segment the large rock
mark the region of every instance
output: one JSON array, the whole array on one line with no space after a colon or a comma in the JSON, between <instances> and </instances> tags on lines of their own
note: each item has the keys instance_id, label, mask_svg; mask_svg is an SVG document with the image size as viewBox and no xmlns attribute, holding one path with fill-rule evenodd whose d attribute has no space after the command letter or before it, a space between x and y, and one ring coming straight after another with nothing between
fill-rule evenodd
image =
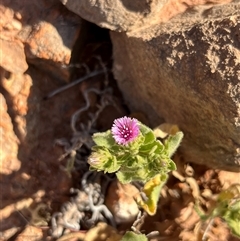
<instances>
[{"instance_id":1,"label":"large rock","mask_svg":"<svg viewBox=\"0 0 240 241\"><path fill-rule=\"evenodd\" d=\"M239 0L217 0L213 1L203 0L192 0L180 1L172 0L164 1L154 0L150 1L112 0L59 0L69 9L85 19L105 28L124 33L111 32L114 54L114 74L125 97L132 109L144 111L149 117L153 125L158 125L164 118L166 122L177 124L186 133L181 148L186 160L228 170L239 171L240 163L240 102L239 98L240 90L240 74L239 70L240 46L239 27L240 5Z\"/></svg>"},{"instance_id":2,"label":"large rock","mask_svg":"<svg viewBox=\"0 0 240 241\"><path fill-rule=\"evenodd\" d=\"M213 5L218 4L231 2L233 0L166 0L142 0L140 1L124 0L60 0L67 8L77 14L83 18L100 26L111 30L118 31L135 31L136 29L145 28L150 26L154 24L158 24L167 21L176 15L185 11L190 8L192 9L194 7L199 8L199 5L203 6L203 10L209 10Z\"/></svg>"},{"instance_id":3,"label":"large rock","mask_svg":"<svg viewBox=\"0 0 240 241\"><path fill-rule=\"evenodd\" d=\"M77 14L83 18L100 26L106 28L113 30L120 31L126 31L136 24L136 22L141 21L144 17L144 16L150 12L150 6L147 0L141 1L112 0L107 0L109 1L103 0L60 0L67 8Z\"/></svg>"},{"instance_id":4,"label":"large rock","mask_svg":"<svg viewBox=\"0 0 240 241\"><path fill-rule=\"evenodd\" d=\"M194 162L233 171L239 171L240 163L240 37L239 33L240 25L239 2L217 7L218 11L214 8L210 10L211 18L200 18L199 12L187 13L173 19L168 23L160 25L147 29L130 33L131 37L124 33L111 32L114 52L114 74L126 99L133 110L143 110L150 118L153 125L158 125L161 117L167 122L178 124L185 134L181 149L186 161Z\"/></svg>"}]
</instances>

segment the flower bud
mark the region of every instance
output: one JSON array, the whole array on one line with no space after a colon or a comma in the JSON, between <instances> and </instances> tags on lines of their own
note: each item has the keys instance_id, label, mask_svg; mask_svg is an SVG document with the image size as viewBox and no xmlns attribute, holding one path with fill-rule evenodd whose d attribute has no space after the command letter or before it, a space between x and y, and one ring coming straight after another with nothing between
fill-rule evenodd
<instances>
[{"instance_id":1,"label":"flower bud","mask_svg":"<svg viewBox=\"0 0 240 241\"><path fill-rule=\"evenodd\" d=\"M115 156L111 154L107 148L103 147L95 147L95 149L89 157L88 160L88 162L92 169L95 169L99 171L102 171L111 173L117 171L120 167L121 166L117 164L117 160Z\"/></svg>"}]
</instances>

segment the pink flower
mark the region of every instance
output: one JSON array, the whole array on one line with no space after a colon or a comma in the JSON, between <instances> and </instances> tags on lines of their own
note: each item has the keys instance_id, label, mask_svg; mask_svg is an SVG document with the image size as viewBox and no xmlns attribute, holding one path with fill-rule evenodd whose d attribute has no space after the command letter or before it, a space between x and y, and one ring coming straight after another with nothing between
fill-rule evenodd
<instances>
[{"instance_id":1,"label":"pink flower","mask_svg":"<svg viewBox=\"0 0 240 241\"><path fill-rule=\"evenodd\" d=\"M119 118L115 120L111 130L114 138L117 143L120 144L125 145L134 140L138 136L140 131L138 122L135 118L125 117Z\"/></svg>"}]
</instances>

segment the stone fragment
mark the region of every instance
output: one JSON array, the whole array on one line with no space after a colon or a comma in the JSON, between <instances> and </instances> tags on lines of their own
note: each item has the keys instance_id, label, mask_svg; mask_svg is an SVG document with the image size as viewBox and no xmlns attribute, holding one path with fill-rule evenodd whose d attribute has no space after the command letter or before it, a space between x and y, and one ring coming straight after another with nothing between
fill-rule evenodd
<instances>
[{"instance_id":1,"label":"stone fragment","mask_svg":"<svg viewBox=\"0 0 240 241\"><path fill-rule=\"evenodd\" d=\"M1 66L8 71L15 74L22 73L23 73L27 70L28 66L25 55L24 50L24 46L21 41L20 41L16 39L15 38L18 33L22 28L22 26L20 22L15 18L14 12L13 10L2 5L0 5L0 13L1 17L0 24L0 66Z\"/></svg>"},{"instance_id":2,"label":"stone fragment","mask_svg":"<svg viewBox=\"0 0 240 241\"><path fill-rule=\"evenodd\" d=\"M134 186L130 184L122 184L118 181L114 181L110 186L107 193L106 199L105 201L106 205L112 213L117 223L128 223L133 221L136 217L139 211L139 209L134 198L137 195L139 195L139 190Z\"/></svg>"},{"instance_id":3,"label":"stone fragment","mask_svg":"<svg viewBox=\"0 0 240 241\"><path fill-rule=\"evenodd\" d=\"M19 73L23 73L27 70L28 66L25 55L24 50L24 45L19 41L9 41L1 39L0 40L0 56L1 60L0 64L3 68L12 73L19 74ZM17 55L17 59L16 57Z\"/></svg>"},{"instance_id":4,"label":"stone fragment","mask_svg":"<svg viewBox=\"0 0 240 241\"><path fill-rule=\"evenodd\" d=\"M130 36L124 33L111 32L114 52L114 74L125 97L132 110L145 112L150 119L153 127L157 126L162 116L167 123L177 124L185 135L180 149L184 156L186 161L207 165L216 168L236 171L240 171L240 70L240 44L239 30L240 26L240 6L237 2L210 9L213 16L209 19L204 17L194 19L195 13L179 16L168 23L137 33Z\"/></svg>"},{"instance_id":5,"label":"stone fragment","mask_svg":"<svg viewBox=\"0 0 240 241\"><path fill-rule=\"evenodd\" d=\"M18 133L18 137L22 142L27 134L26 129L27 131L26 124L26 117L28 110L28 99L29 97L32 84L32 78L27 74L17 74L9 73L3 69L1 71L1 77L0 81L2 86L7 92L9 96L9 101L11 104L11 113L14 115L12 116L14 123L16 129L17 129Z\"/></svg>"},{"instance_id":6,"label":"stone fragment","mask_svg":"<svg viewBox=\"0 0 240 241\"><path fill-rule=\"evenodd\" d=\"M5 6L6 5L0 5L0 12L1 16L0 23L0 31L1 33L0 38L5 40L14 41L14 39L15 37L22 28L22 25L20 21L21 20L21 16L18 12L14 12L14 10ZM1 3L3 3L2 1Z\"/></svg>"},{"instance_id":7,"label":"stone fragment","mask_svg":"<svg viewBox=\"0 0 240 241\"><path fill-rule=\"evenodd\" d=\"M218 174L218 178L220 182L222 189L226 190L230 188L228 187L231 187L231 185L239 184L240 186L240 173L228 172L229 171L220 170Z\"/></svg>"},{"instance_id":8,"label":"stone fragment","mask_svg":"<svg viewBox=\"0 0 240 241\"><path fill-rule=\"evenodd\" d=\"M63 80L68 80L70 73L69 69L65 67L70 63L72 50L80 33L81 25L82 23L81 18L70 12L57 0L48 1L44 0L39 1L37 0L11 1L7 0L3 0L3 5L10 11L14 11L15 18L20 18L18 22L21 24L21 28L16 24L13 25L20 29L14 36L13 44L18 38L24 45L26 57L28 62L35 65L50 74ZM14 57L13 59L20 59L22 62L25 58L17 55L18 58Z\"/></svg>"},{"instance_id":9,"label":"stone fragment","mask_svg":"<svg viewBox=\"0 0 240 241\"><path fill-rule=\"evenodd\" d=\"M18 144L19 142L13 130L13 127L11 119L8 113L8 110L6 102L4 97L1 93L0 96L0 112L1 116L0 129L0 147L1 145L0 152L0 173L6 175L8 175L15 171L19 170L20 166L21 166L20 162L17 157L18 153Z\"/></svg>"}]
</instances>

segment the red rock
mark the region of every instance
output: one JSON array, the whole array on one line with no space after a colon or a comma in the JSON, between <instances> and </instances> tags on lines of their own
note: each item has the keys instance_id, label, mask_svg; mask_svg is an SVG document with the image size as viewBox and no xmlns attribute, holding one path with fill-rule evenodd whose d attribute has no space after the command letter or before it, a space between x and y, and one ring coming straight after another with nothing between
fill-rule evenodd
<instances>
[{"instance_id":1,"label":"red rock","mask_svg":"<svg viewBox=\"0 0 240 241\"><path fill-rule=\"evenodd\" d=\"M13 127L11 119L8 113L8 111L5 99L4 99L3 95L0 94L0 111L1 115L0 130L1 135L0 142L0 168L1 166L0 172L1 174L8 175L15 171L19 170L20 166L20 162L17 157L18 151L18 144L19 142L13 130Z\"/></svg>"},{"instance_id":2,"label":"red rock","mask_svg":"<svg viewBox=\"0 0 240 241\"><path fill-rule=\"evenodd\" d=\"M12 74L8 75L7 71L2 70L1 72L2 74L1 83L4 89L8 92L10 101L12 107L11 112L14 112L14 122L15 126L18 130L18 137L22 142L26 135L26 120L25 118L27 114L28 110L28 100L32 84L32 80L30 76L27 74Z\"/></svg>"},{"instance_id":3,"label":"red rock","mask_svg":"<svg viewBox=\"0 0 240 241\"><path fill-rule=\"evenodd\" d=\"M0 37L1 39L13 41L17 33L22 29L22 25L20 21L19 21L21 18L21 16L18 12L14 13L13 9L7 7L3 5L0 5L0 12L1 16L0 23L0 30L1 34Z\"/></svg>"},{"instance_id":4,"label":"red rock","mask_svg":"<svg viewBox=\"0 0 240 241\"><path fill-rule=\"evenodd\" d=\"M16 36L22 28L22 26L21 22L16 19L14 13L14 11L10 8L0 5L0 13L1 17L0 24L0 66L1 66L8 71L12 73L22 73L26 71L28 67L24 51L24 46L21 41L17 40Z\"/></svg>"},{"instance_id":5,"label":"red rock","mask_svg":"<svg viewBox=\"0 0 240 241\"><path fill-rule=\"evenodd\" d=\"M3 15L3 21L0 22L0 29L4 30L1 34L1 39L11 39L11 43L8 44L13 48L11 53L7 43L3 42L5 44L2 50L2 56L9 56L7 64L4 62L2 66L10 72L16 73L17 71L23 73L27 68L23 49L25 50L25 54L28 61L45 71L63 80L68 80L70 74L69 69L62 67L70 63L71 55L72 50L80 33L82 23L81 18L71 13L58 1L32 0L15 1L3 0L2 3L5 6L0 9ZM18 64L13 68L16 60ZM20 40L24 45L24 46L18 41ZM21 47L16 48L19 44Z\"/></svg>"},{"instance_id":6,"label":"red rock","mask_svg":"<svg viewBox=\"0 0 240 241\"><path fill-rule=\"evenodd\" d=\"M80 33L81 25L81 19L68 11L58 2L50 2L42 0L40 5L38 0L33 1L31 0L27 0L23 2L19 2L19 4L22 9L22 13L24 26L18 37L22 40L25 45L26 54L28 61L54 76L67 81L70 73L68 69L62 67L70 63L72 49ZM37 14L33 14L37 11L42 13L41 15Z\"/></svg>"},{"instance_id":7,"label":"red rock","mask_svg":"<svg viewBox=\"0 0 240 241\"><path fill-rule=\"evenodd\" d=\"M24 45L19 41L9 41L1 39L0 40L0 46L1 46L0 50L0 54L1 60L0 65L9 72L18 74L19 73L23 73L27 70L28 66L26 60L25 54L24 51ZM17 59L16 57L17 55Z\"/></svg>"}]
</instances>

